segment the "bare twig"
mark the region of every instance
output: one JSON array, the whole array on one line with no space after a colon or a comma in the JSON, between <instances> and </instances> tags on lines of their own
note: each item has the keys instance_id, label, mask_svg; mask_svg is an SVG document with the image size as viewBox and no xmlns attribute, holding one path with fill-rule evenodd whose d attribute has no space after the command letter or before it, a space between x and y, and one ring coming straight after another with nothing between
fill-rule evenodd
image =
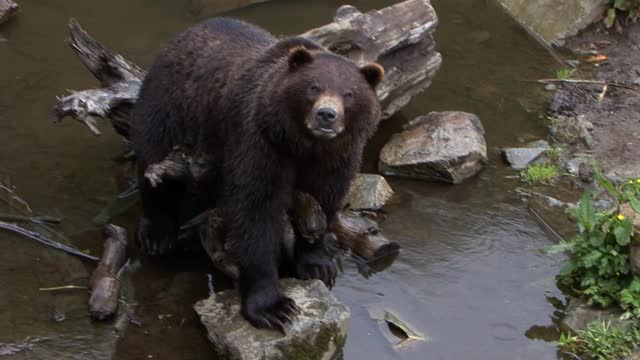
<instances>
[{"instance_id":1,"label":"bare twig","mask_svg":"<svg viewBox=\"0 0 640 360\"><path fill-rule=\"evenodd\" d=\"M640 91L637 87L632 86L618 83L601 81L597 80L572 79L571 79L539 79L534 81L545 84L557 82L562 83L590 84L607 86L618 87L636 91Z\"/></svg>"},{"instance_id":2,"label":"bare twig","mask_svg":"<svg viewBox=\"0 0 640 360\"><path fill-rule=\"evenodd\" d=\"M85 286L70 285L66 285L64 286L53 287L43 288L39 288L40 291L56 291L60 290L77 289L82 289L86 290L88 288Z\"/></svg>"},{"instance_id":3,"label":"bare twig","mask_svg":"<svg viewBox=\"0 0 640 360\"><path fill-rule=\"evenodd\" d=\"M60 218L48 216L36 216L32 217L20 215L6 214L0 214L0 220L12 222L31 222L39 224L42 223L50 223L59 224L62 220Z\"/></svg>"},{"instance_id":4,"label":"bare twig","mask_svg":"<svg viewBox=\"0 0 640 360\"><path fill-rule=\"evenodd\" d=\"M61 243L52 240L41 234L21 227L17 225L0 221L0 229L2 229L16 233L32 239L37 241L41 243L76 256L95 261L99 261L99 258L85 253L81 251Z\"/></svg>"}]
</instances>

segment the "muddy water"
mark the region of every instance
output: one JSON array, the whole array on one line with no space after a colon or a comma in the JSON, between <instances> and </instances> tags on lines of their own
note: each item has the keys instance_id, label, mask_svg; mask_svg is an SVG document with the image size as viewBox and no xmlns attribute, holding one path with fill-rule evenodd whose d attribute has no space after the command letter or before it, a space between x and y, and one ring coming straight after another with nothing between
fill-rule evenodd
<instances>
[{"instance_id":1,"label":"muddy water","mask_svg":"<svg viewBox=\"0 0 640 360\"><path fill-rule=\"evenodd\" d=\"M546 51L526 35L492 0L433 0L441 20L436 37L445 62L433 85L398 115L384 123L368 149L365 170L373 171L378 151L385 140L407 120L432 110L463 110L479 114L486 130L490 156L488 168L479 176L458 187L392 179L396 195L383 226L386 235L402 244L403 252L391 267L366 279L359 275L356 262L347 258L335 294L352 309L352 322L345 350L345 359L554 359L555 346L543 340L553 338L556 298L562 298L553 281L558 265L537 251L551 242L514 193L520 182L502 165L494 148L545 135L541 114L543 97L538 87L523 80L547 77L555 64ZM160 46L182 29L229 6L229 1L177 1L116 0L99 2L75 0L55 1L21 0L22 14L0 30L0 175L11 182L35 212L63 217L62 229L78 248L100 253L100 233L92 221L109 199L126 186L120 179L121 167L111 159L123 150L120 140L105 127L104 136L96 138L71 120L52 125L50 113L54 98L68 89L82 89L96 84L65 44L67 18L74 17L97 38L139 64L147 67ZM168 264L146 263L134 274L129 299L135 306L143 327L129 327L124 337L118 338L108 325L96 325L86 320L85 290L43 291L38 289L71 284L85 285L90 265L4 232L0 233L0 344L0 355L11 343L15 359L102 359L211 359L212 351L190 307L193 302L209 293L205 259L188 257ZM342 1L276 0L227 13L263 26L277 34L292 34L327 22ZM372 321L367 310L371 306L389 309L427 336L429 341L393 349L388 329ZM116 217L114 221L133 230L136 209ZM362 10L387 6L394 1L351 1ZM3 204L0 213L12 211Z\"/></svg>"}]
</instances>

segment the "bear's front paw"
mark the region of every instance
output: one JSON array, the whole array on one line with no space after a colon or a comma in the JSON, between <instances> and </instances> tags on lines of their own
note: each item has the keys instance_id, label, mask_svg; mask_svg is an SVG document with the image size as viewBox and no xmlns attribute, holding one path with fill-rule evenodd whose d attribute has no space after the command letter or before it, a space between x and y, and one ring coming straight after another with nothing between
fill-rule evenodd
<instances>
[{"instance_id":1,"label":"bear's front paw","mask_svg":"<svg viewBox=\"0 0 640 360\"><path fill-rule=\"evenodd\" d=\"M175 229L170 224L164 223L152 222L142 215L138 224L136 240L141 251L145 254L151 256L156 256L163 255L171 251L175 242Z\"/></svg>"},{"instance_id":2,"label":"bear's front paw","mask_svg":"<svg viewBox=\"0 0 640 360\"><path fill-rule=\"evenodd\" d=\"M336 254L336 241L334 233L327 233L321 243L316 246L299 248L295 257L295 265L296 277L303 280L312 279L320 279L330 290L335 285L335 281L338 271L334 258Z\"/></svg>"},{"instance_id":3,"label":"bear's front paw","mask_svg":"<svg viewBox=\"0 0 640 360\"><path fill-rule=\"evenodd\" d=\"M263 286L255 287L247 292L244 297L242 303L242 315L254 326L260 328L270 328L279 330L284 332L283 326L287 323L291 322L293 317L300 314L300 310L293 300L281 294L277 287L277 283L272 286Z\"/></svg>"}]
</instances>

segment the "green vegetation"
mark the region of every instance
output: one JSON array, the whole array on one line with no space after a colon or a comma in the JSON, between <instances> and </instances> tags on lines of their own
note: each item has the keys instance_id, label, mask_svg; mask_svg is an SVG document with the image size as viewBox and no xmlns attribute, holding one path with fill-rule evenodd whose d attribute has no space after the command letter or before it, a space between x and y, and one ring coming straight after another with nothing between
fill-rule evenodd
<instances>
[{"instance_id":1,"label":"green vegetation","mask_svg":"<svg viewBox=\"0 0 640 360\"><path fill-rule=\"evenodd\" d=\"M557 343L562 351L578 355L580 358L604 360L621 359L631 355L634 348L640 341L640 328L634 323L630 323L613 325L610 323L602 321L595 321L588 324L586 329L578 330L576 335L572 335L567 333L562 333L560 338Z\"/></svg>"},{"instance_id":2,"label":"green vegetation","mask_svg":"<svg viewBox=\"0 0 640 360\"><path fill-rule=\"evenodd\" d=\"M533 184L553 184L560 174L559 168L554 164L530 164L526 169L521 172L521 177L526 181Z\"/></svg>"},{"instance_id":3,"label":"green vegetation","mask_svg":"<svg viewBox=\"0 0 640 360\"><path fill-rule=\"evenodd\" d=\"M602 176L596 167L596 178L601 186L616 200L617 204L613 209L602 211L595 211L592 193L585 193L578 206L576 215L579 231L578 235L568 242L562 242L552 247L551 252L568 252L569 256L557 278L559 282L577 295L583 297L588 303L606 307L617 305L625 311L625 318L640 318L640 277L633 275L630 264L630 249L634 228L632 220L620 213L620 204L628 204L635 213L640 213L640 179L616 186Z\"/></svg>"},{"instance_id":4,"label":"green vegetation","mask_svg":"<svg viewBox=\"0 0 640 360\"><path fill-rule=\"evenodd\" d=\"M561 68L563 69L558 69L555 71L555 75L557 79L562 80L566 80L570 79L577 69L573 68Z\"/></svg>"},{"instance_id":5,"label":"green vegetation","mask_svg":"<svg viewBox=\"0 0 640 360\"><path fill-rule=\"evenodd\" d=\"M560 161L565 149L563 146L554 146L546 151L547 156L555 163L557 163Z\"/></svg>"},{"instance_id":6,"label":"green vegetation","mask_svg":"<svg viewBox=\"0 0 640 360\"><path fill-rule=\"evenodd\" d=\"M640 0L608 0L607 9L603 21L606 27L610 28L615 25L620 29L619 20L622 18L636 22L640 16Z\"/></svg>"}]
</instances>

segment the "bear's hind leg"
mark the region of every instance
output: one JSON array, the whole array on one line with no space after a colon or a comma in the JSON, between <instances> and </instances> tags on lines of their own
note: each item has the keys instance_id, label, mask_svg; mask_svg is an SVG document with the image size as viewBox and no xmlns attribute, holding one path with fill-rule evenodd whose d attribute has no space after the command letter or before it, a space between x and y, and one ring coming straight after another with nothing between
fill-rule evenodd
<instances>
[{"instance_id":1,"label":"bear's hind leg","mask_svg":"<svg viewBox=\"0 0 640 360\"><path fill-rule=\"evenodd\" d=\"M144 254L152 256L164 255L171 251L176 245L178 233L178 211L184 190L181 185L169 182L164 182L155 188L150 185L146 179L141 179L140 191L142 199L142 204L143 210L138 224L136 241L139 247Z\"/></svg>"}]
</instances>

